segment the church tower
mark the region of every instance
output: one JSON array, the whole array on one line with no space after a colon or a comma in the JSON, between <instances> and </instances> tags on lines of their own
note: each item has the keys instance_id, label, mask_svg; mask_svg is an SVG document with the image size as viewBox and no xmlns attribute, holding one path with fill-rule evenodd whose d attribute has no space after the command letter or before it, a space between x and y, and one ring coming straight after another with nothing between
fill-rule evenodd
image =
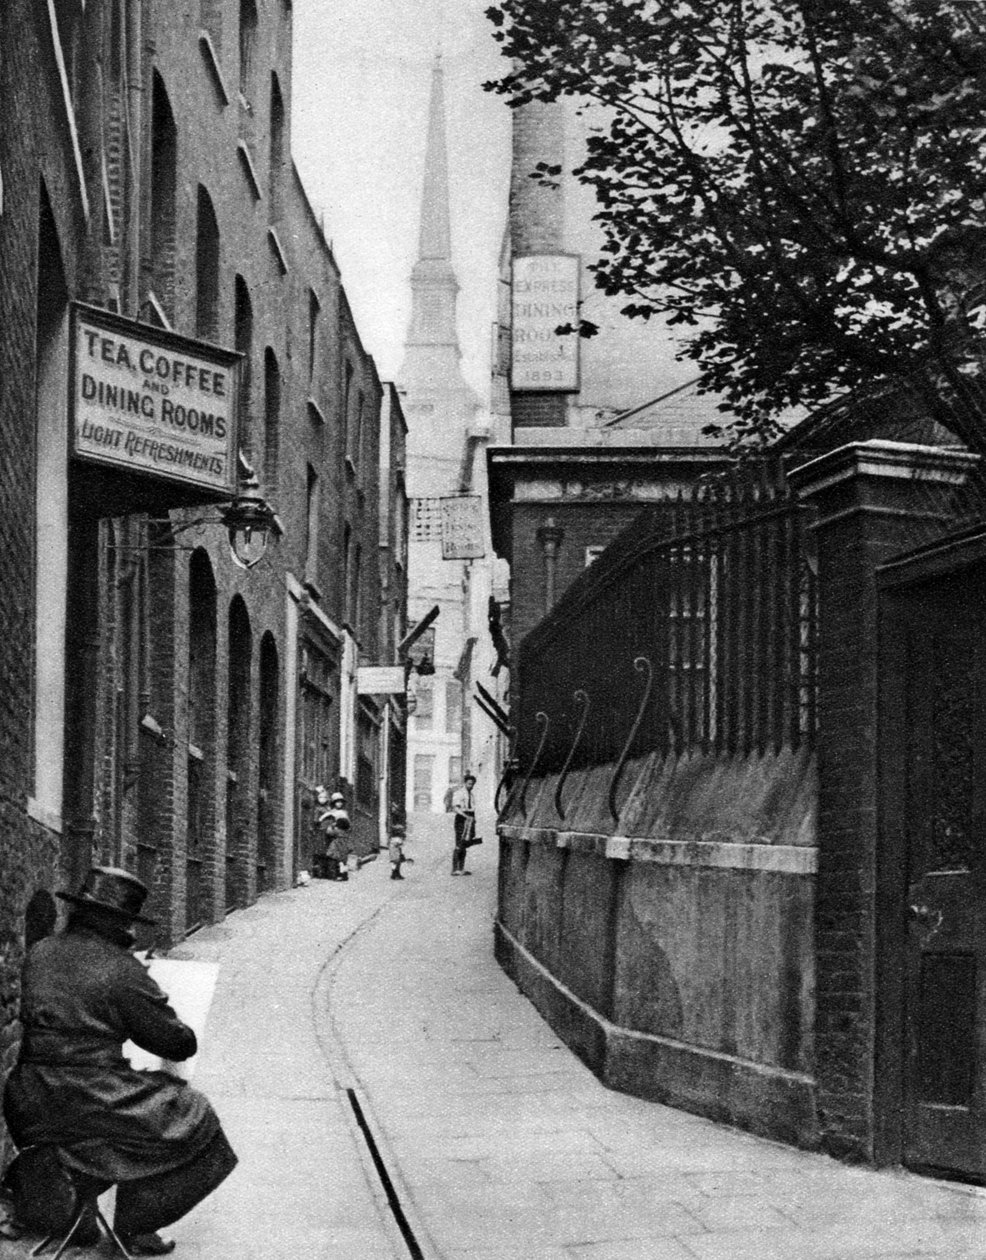
<instances>
[{"instance_id":1,"label":"church tower","mask_svg":"<svg viewBox=\"0 0 986 1260\"><path fill-rule=\"evenodd\" d=\"M475 454L486 430L478 427L479 399L463 377L455 311L459 287L453 267L443 66L439 54L432 70L418 255L410 276L412 306L403 363L398 376L407 420L407 484L412 514L409 532L409 620L413 625L437 604L441 612L435 625L434 676L411 675L408 745L408 809L441 812L449 789L458 785L465 770L477 771L478 745L470 711L469 686L474 648L486 629L478 624L484 560L442 559L443 499L486 492L473 481L482 474Z\"/></svg>"}]
</instances>

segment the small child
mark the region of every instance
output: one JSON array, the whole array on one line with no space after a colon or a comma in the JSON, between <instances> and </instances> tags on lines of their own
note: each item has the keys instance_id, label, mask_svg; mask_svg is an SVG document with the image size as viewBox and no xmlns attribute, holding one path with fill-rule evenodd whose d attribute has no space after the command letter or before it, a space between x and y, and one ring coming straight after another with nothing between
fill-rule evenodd
<instances>
[{"instance_id":1,"label":"small child","mask_svg":"<svg viewBox=\"0 0 986 1260\"><path fill-rule=\"evenodd\" d=\"M328 808L319 813L318 824L324 835L327 843L325 852L328 868L328 878L342 881L349 880L348 859L352 847L350 837L351 823L345 807L345 799L341 793L336 792L331 795Z\"/></svg>"},{"instance_id":2,"label":"small child","mask_svg":"<svg viewBox=\"0 0 986 1260\"><path fill-rule=\"evenodd\" d=\"M401 868L406 863L413 863L413 860L404 854L403 849L406 838L406 828L403 823L394 821L391 826L388 847L392 881L404 879Z\"/></svg>"}]
</instances>

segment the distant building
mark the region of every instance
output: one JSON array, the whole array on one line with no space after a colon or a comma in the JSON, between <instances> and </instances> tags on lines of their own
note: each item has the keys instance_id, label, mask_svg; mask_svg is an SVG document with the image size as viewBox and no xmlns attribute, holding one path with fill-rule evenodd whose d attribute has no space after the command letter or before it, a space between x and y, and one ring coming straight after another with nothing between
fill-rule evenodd
<instances>
[{"instance_id":1,"label":"distant building","mask_svg":"<svg viewBox=\"0 0 986 1260\"><path fill-rule=\"evenodd\" d=\"M562 101L549 104L534 102L513 110L513 148L508 219L502 255L493 369L493 399L503 435L487 451L493 541L497 555L510 562L509 629L516 645L601 550L643 508L690 493L697 478L725 464L722 445L702 431L719 418L714 397L698 394L692 367L677 361L675 333L659 320L634 321L619 313L626 301L604 295L595 285L590 267L600 256L602 234L594 221L594 193L573 178L593 123L593 107ZM557 332L560 327L577 325L584 318L600 330L591 339ZM549 180L533 178L539 162L562 170Z\"/></svg>"},{"instance_id":2,"label":"distant building","mask_svg":"<svg viewBox=\"0 0 986 1260\"><path fill-rule=\"evenodd\" d=\"M480 776L480 794L493 794L496 746L487 717L473 710L472 679L488 675L491 655L486 623L493 567L486 515L485 469L479 453L491 436L479 399L462 376L456 318L458 286L452 263L443 73L439 57L432 75L418 258L411 274L412 310L399 379L408 423L407 487L411 505L409 536L409 620L413 625L437 605L441 612L427 638L417 645L416 654L427 653L434 675L411 675L407 800L408 809L439 812L467 769Z\"/></svg>"}]
</instances>

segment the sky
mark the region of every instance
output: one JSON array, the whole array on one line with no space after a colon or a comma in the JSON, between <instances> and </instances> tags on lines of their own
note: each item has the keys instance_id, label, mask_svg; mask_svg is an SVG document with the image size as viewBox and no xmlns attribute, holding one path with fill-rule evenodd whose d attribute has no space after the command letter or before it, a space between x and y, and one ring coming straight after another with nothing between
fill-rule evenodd
<instances>
[{"instance_id":1,"label":"sky","mask_svg":"<svg viewBox=\"0 0 986 1260\"><path fill-rule=\"evenodd\" d=\"M409 277L417 252L431 72L437 50L442 52L445 81L453 262L460 285L458 317L464 376L485 402L489 395L489 353L496 298L498 256L504 228L509 167L509 111L499 98L482 91L482 82L498 74L503 63L483 11L491 0L295 0L291 127L293 155L316 213L324 216L326 235L331 241L360 333L384 380L397 378L410 311Z\"/></svg>"}]
</instances>

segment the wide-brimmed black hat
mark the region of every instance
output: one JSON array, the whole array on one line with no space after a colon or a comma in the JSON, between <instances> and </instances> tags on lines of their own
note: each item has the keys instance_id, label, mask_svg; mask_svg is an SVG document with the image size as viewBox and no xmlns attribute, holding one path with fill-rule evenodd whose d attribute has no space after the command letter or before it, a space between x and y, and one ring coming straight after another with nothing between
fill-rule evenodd
<instances>
[{"instance_id":1,"label":"wide-brimmed black hat","mask_svg":"<svg viewBox=\"0 0 986 1260\"><path fill-rule=\"evenodd\" d=\"M140 912L150 892L143 882L126 870L119 868L96 866L90 869L78 894L59 892L58 897L75 905L104 911L122 919L153 925L156 921L143 915Z\"/></svg>"}]
</instances>

